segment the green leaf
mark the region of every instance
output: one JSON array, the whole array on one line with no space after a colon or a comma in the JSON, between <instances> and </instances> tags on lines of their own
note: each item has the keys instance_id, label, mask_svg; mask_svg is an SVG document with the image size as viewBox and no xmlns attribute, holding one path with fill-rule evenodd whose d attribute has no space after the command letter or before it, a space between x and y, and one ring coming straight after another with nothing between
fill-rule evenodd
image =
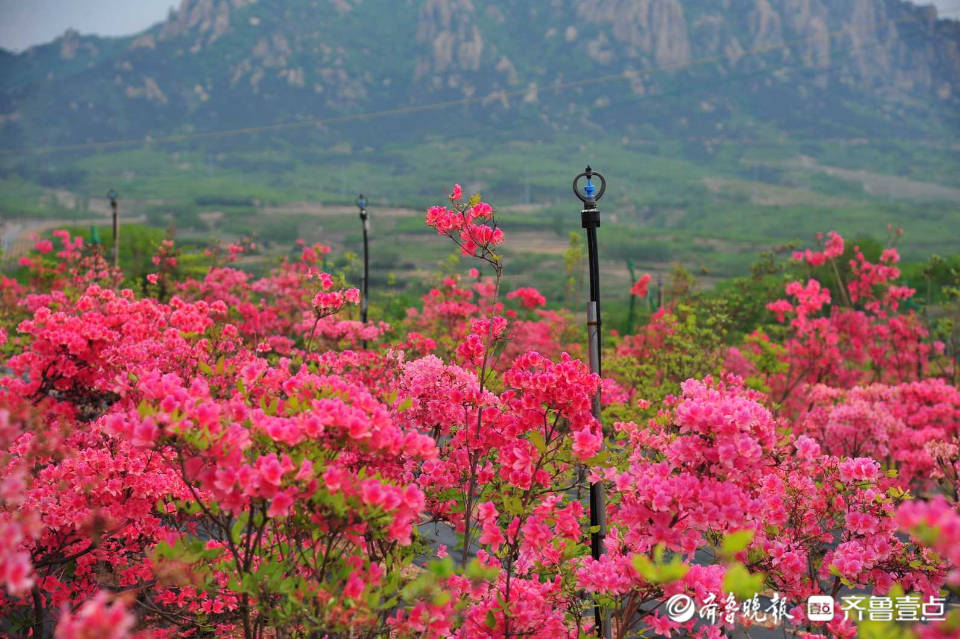
<instances>
[{"instance_id":1,"label":"green leaf","mask_svg":"<svg viewBox=\"0 0 960 639\"><path fill-rule=\"evenodd\" d=\"M412 398L408 397L402 401L398 407L398 411L407 411L413 406L413 402Z\"/></svg>"},{"instance_id":2,"label":"green leaf","mask_svg":"<svg viewBox=\"0 0 960 639\"><path fill-rule=\"evenodd\" d=\"M667 584L683 578L689 570L689 566L684 563L679 556L675 555L667 562L662 561L662 546L658 546L655 550L654 562L642 554L634 555L631 560L634 568L641 577L651 584Z\"/></svg>"},{"instance_id":3,"label":"green leaf","mask_svg":"<svg viewBox=\"0 0 960 639\"><path fill-rule=\"evenodd\" d=\"M669 563L665 564L660 567L660 583L671 583L680 580L686 575L689 570L689 566L684 563L677 555Z\"/></svg>"},{"instance_id":4,"label":"green leaf","mask_svg":"<svg viewBox=\"0 0 960 639\"><path fill-rule=\"evenodd\" d=\"M301 408L301 403L299 399L296 395L293 395L288 398L286 402L287 408L287 412L291 414L300 412Z\"/></svg>"},{"instance_id":5,"label":"green leaf","mask_svg":"<svg viewBox=\"0 0 960 639\"><path fill-rule=\"evenodd\" d=\"M447 556L440 560L432 561L428 564L428 570L439 578L442 579L452 576L454 573L454 564L451 557Z\"/></svg>"},{"instance_id":6,"label":"green leaf","mask_svg":"<svg viewBox=\"0 0 960 639\"><path fill-rule=\"evenodd\" d=\"M485 624L491 631L495 628L497 623L496 618L492 610L488 610L486 616L485 620Z\"/></svg>"},{"instance_id":7,"label":"green leaf","mask_svg":"<svg viewBox=\"0 0 960 639\"><path fill-rule=\"evenodd\" d=\"M655 568L646 556L638 554L632 557L632 565L639 575L649 582L654 583L656 574Z\"/></svg>"},{"instance_id":8,"label":"green leaf","mask_svg":"<svg viewBox=\"0 0 960 639\"><path fill-rule=\"evenodd\" d=\"M729 533L725 535L722 544L721 552L726 556L732 556L746 548L754 538L754 530L747 529Z\"/></svg>"},{"instance_id":9,"label":"green leaf","mask_svg":"<svg viewBox=\"0 0 960 639\"><path fill-rule=\"evenodd\" d=\"M595 455L584 462L585 465L590 466L601 466L608 465L610 458L610 451L606 450L602 450Z\"/></svg>"},{"instance_id":10,"label":"green leaf","mask_svg":"<svg viewBox=\"0 0 960 639\"><path fill-rule=\"evenodd\" d=\"M250 594L255 594L258 590L258 580L255 574L247 573L242 576L242 582L240 592L244 592Z\"/></svg>"},{"instance_id":11,"label":"green leaf","mask_svg":"<svg viewBox=\"0 0 960 639\"><path fill-rule=\"evenodd\" d=\"M518 496L512 495L504 499L504 506L507 514L517 516L521 515L523 512L523 506Z\"/></svg>"},{"instance_id":12,"label":"green leaf","mask_svg":"<svg viewBox=\"0 0 960 639\"><path fill-rule=\"evenodd\" d=\"M166 542L160 542L154 549L153 554L156 559L167 559L175 556L175 549Z\"/></svg>"},{"instance_id":13,"label":"green leaf","mask_svg":"<svg viewBox=\"0 0 960 639\"><path fill-rule=\"evenodd\" d=\"M865 620L857 624L857 636L863 639L912 639L914 635L905 628L898 624L891 621L883 621Z\"/></svg>"},{"instance_id":14,"label":"green leaf","mask_svg":"<svg viewBox=\"0 0 960 639\"><path fill-rule=\"evenodd\" d=\"M231 529L231 538L235 543L242 539L244 526L246 525L246 517L242 517L235 521Z\"/></svg>"},{"instance_id":15,"label":"green leaf","mask_svg":"<svg viewBox=\"0 0 960 639\"><path fill-rule=\"evenodd\" d=\"M476 580L481 580L483 576L483 567L480 561L476 559L472 559L467 565L465 573L468 578Z\"/></svg>"},{"instance_id":16,"label":"green leaf","mask_svg":"<svg viewBox=\"0 0 960 639\"><path fill-rule=\"evenodd\" d=\"M545 441L543 434L538 431L534 431L529 434L529 440L534 446L538 452L542 454L546 450L546 446Z\"/></svg>"},{"instance_id":17,"label":"green leaf","mask_svg":"<svg viewBox=\"0 0 960 639\"><path fill-rule=\"evenodd\" d=\"M465 574L469 579L476 580L491 581L497 578L499 574L499 569L495 566L487 568L477 559L473 559L467 566Z\"/></svg>"},{"instance_id":18,"label":"green leaf","mask_svg":"<svg viewBox=\"0 0 960 639\"><path fill-rule=\"evenodd\" d=\"M738 562L729 567L722 583L722 587L724 591L732 594L739 600L746 600L752 598L755 594L759 594L763 590L764 578L763 574L751 575L743 565Z\"/></svg>"}]
</instances>

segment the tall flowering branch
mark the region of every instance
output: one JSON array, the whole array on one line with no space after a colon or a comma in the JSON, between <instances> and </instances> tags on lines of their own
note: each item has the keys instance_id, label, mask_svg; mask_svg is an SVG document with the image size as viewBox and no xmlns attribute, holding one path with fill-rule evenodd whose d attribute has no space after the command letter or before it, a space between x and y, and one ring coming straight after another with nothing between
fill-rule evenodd
<instances>
[{"instance_id":1,"label":"tall flowering branch","mask_svg":"<svg viewBox=\"0 0 960 639\"><path fill-rule=\"evenodd\" d=\"M456 184L449 196L450 206L434 206L429 209L426 216L426 224L436 229L438 235L445 235L461 248L461 255L474 257L488 264L494 273L494 279L490 310L486 320L474 321L471 332L457 350L458 354L477 371L478 393L481 397L488 382L490 359L506 325L506 320L494 314L495 304L500 288L503 272L502 258L495 250L504 240L503 231L497 227L493 207L482 201L478 193L464 203L461 185ZM473 516L476 500L478 466L481 458L479 452L471 442L467 441L469 472L464 509L464 538L462 564L466 566L473 538ZM484 412L479 405L475 408L475 428L471 438L475 443L480 439Z\"/></svg>"}]
</instances>

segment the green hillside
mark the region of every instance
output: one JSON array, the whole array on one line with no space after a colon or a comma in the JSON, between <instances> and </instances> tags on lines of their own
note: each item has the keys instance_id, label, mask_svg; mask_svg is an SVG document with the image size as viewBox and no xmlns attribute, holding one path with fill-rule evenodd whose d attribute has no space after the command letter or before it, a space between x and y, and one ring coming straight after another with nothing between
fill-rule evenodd
<instances>
[{"instance_id":1,"label":"green hillside","mask_svg":"<svg viewBox=\"0 0 960 639\"><path fill-rule=\"evenodd\" d=\"M256 234L280 251L298 236L356 249L359 233L351 204L358 191L368 194L377 232L391 234L378 248L381 271L415 279L420 263L444 259L429 249L420 213L458 181L505 210L500 220L515 239L513 258L537 267L545 284L559 286L563 252L579 221L568 181L588 162L606 174L611 186L602 205L605 258L613 281L627 281L626 259L657 272L680 260L708 280L742 273L761 250L830 229L882 238L889 224L906 228L901 246L907 258L954 247L960 215L960 24L900 0L730 0L722 5L698 0L595 1L341 0L188 0L166 21L127 39L72 34L20 54L0 53L0 208L8 257L28 230L59 221L81 223L103 218L107 188L120 189L124 215L196 240Z\"/></svg>"}]
</instances>

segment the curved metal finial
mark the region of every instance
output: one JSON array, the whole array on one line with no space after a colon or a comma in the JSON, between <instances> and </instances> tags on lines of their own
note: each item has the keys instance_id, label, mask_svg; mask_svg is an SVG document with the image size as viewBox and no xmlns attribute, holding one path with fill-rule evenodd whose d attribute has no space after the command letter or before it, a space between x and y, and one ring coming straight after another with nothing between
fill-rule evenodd
<instances>
[{"instance_id":1,"label":"curved metal finial","mask_svg":"<svg viewBox=\"0 0 960 639\"><path fill-rule=\"evenodd\" d=\"M576 196L585 204L594 204L604 195L606 184L604 176L600 173L595 171L588 165L585 170L574 178L573 185L573 190ZM578 185L580 179L585 177L587 181L582 193ZM600 182L599 192L596 191L596 187L591 180L595 177L599 178Z\"/></svg>"}]
</instances>

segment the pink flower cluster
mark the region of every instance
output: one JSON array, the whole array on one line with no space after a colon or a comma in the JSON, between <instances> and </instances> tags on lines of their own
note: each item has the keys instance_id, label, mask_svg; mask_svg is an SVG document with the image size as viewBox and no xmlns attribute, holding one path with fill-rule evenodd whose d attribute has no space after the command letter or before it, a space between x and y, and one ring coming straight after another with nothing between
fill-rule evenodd
<instances>
[{"instance_id":1,"label":"pink flower cluster","mask_svg":"<svg viewBox=\"0 0 960 639\"><path fill-rule=\"evenodd\" d=\"M575 637L594 632L590 596L606 606L621 637L646 634L717 637L744 618L733 615L716 626L671 620L657 608L669 596L685 593L700 605L750 584L760 592L775 591L795 617L786 630L811 636L852 638L857 630L850 622L810 623L799 604L812 594L838 595L842 588L931 594L959 584L960 513L955 500L960 484L960 395L955 385L932 374L943 362L915 315L897 310L910 291L897 285L897 252L888 249L874 265L855 247L847 281L830 286L813 272L786 285L784 300L766 300L778 325L721 347L725 371L680 382L667 367L689 360L682 338L694 318L679 305L662 309L605 353L615 377L599 379L582 360L581 334L568 311L545 310L546 299L538 290L522 286L502 297L501 234L490 206L453 187L449 206L430 208L426 220L494 274L444 277L396 324L360 322L351 306L360 300L356 289L341 289L342 275L317 269L329 249L316 243L261 278L215 263L200 279L185 278L173 243L158 246L155 277L139 292L119 287L123 277L97 251L64 233L37 242L21 281L0 278L0 346L5 356L0 396L0 615L33 636L86 637L265 636L293 628L305 634L438 638ZM607 490L606 554L593 560L587 489L599 481ZM845 253L844 239L832 232L819 251L798 253L797 271L831 264ZM423 543L430 528L444 526L462 535L456 551ZM256 248L246 241L226 248L227 263ZM643 297L651 279L645 274L630 291ZM600 394L607 429L593 415ZM670 385L656 400L638 394ZM641 365L655 355L669 366Z\"/></svg>"},{"instance_id":2,"label":"pink flower cluster","mask_svg":"<svg viewBox=\"0 0 960 639\"><path fill-rule=\"evenodd\" d=\"M490 204L480 201L461 202L462 191L457 184L451 196L452 209L445 206L434 206L429 209L426 216L427 225L435 228L438 234L450 237L456 241L464 256L492 256L494 248L502 243L504 239L503 231L495 226L477 222L477 220L493 220L494 212Z\"/></svg>"},{"instance_id":3,"label":"pink flower cluster","mask_svg":"<svg viewBox=\"0 0 960 639\"><path fill-rule=\"evenodd\" d=\"M913 501L904 503L896 512L896 520L900 528L927 544L945 559L951 569L947 581L954 586L960 585L960 507L955 503L948 502L944 497L939 496L928 502Z\"/></svg>"},{"instance_id":4,"label":"pink flower cluster","mask_svg":"<svg viewBox=\"0 0 960 639\"><path fill-rule=\"evenodd\" d=\"M532 309L546 305L546 299L537 289L530 287L521 287L507 294L507 299L519 299L522 306L528 309Z\"/></svg>"},{"instance_id":5,"label":"pink flower cluster","mask_svg":"<svg viewBox=\"0 0 960 639\"><path fill-rule=\"evenodd\" d=\"M649 284L651 280L651 276L647 273L642 276L630 289L631 294L641 298L646 297Z\"/></svg>"},{"instance_id":6,"label":"pink flower cluster","mask_svg":"<svg viewBox=\"0 0 960 639\"><path fill-rule=\"evenodd\" d=\"M55 639L125 639L130 636L136 620L124 602L111 598L104 592L99 592L80 607L75 613L65 612L58 623L54 635Z\"/></svg>"},{"instance_id":7,"label":"pink flower cluster","mask_svg":"<svg viewBox=\"0 0 960 639\"><path fill-rule=\"evenodd\" d=\"M821 251L813 251L809 249L793 253L793 259L800 261L804 261L811 266L815 267L824 265L829 260L834 260L843 255L845 248L844 238L836 233L832 231L828 234L828 238ZM818 234L817 239L822 241L824 235Z\"/></svg>"}]
</instances>

